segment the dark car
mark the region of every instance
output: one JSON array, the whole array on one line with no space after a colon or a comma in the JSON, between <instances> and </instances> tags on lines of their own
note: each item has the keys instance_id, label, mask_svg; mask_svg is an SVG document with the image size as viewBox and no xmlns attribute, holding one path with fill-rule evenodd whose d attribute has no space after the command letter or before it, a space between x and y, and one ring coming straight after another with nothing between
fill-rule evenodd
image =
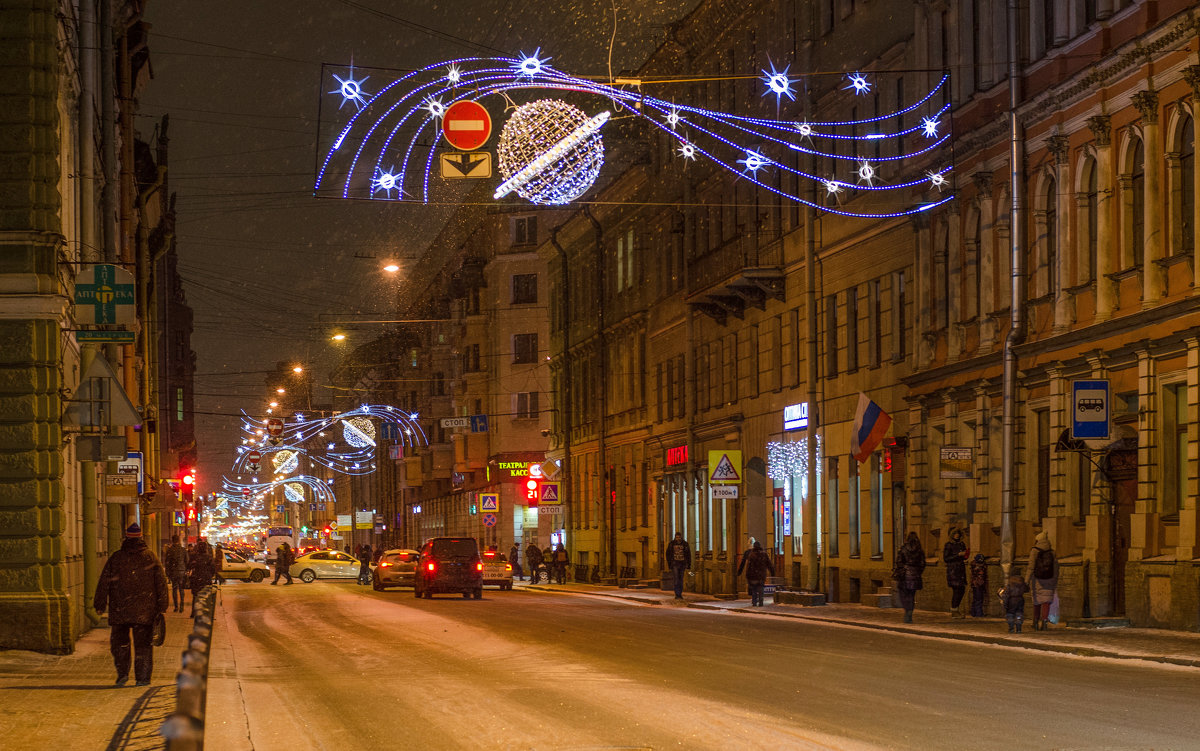
<instances>
[{"instance_id":1,"label":"dark car","mask_svg":"<svg viewBox=\"0 0 1200 751\"><path fill-rule=\"evenodd\" d=\"M482 599L483 575L483 565L477 540L470 537L442 537L429 539L421 549L414 582L414 596L430 598L436 593L461 593L464 598Z\"/></svg>"}]
</instances>

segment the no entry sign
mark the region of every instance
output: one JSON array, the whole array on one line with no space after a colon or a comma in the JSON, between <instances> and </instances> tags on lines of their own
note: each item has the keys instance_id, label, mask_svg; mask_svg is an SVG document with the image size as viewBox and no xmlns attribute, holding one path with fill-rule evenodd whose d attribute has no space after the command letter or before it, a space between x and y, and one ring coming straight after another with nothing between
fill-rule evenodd
<instances>
[{"instance_id":1,"label":"no entry sign","mask_svg":"<svg viewBox=\"0 0 1200 751\"><path fill-rule=\"evenodd\" d=\"M247 459L248 459L249 463L254 464L258 464L262 457L261 453L257 450L253 450L249 452Z\"/></svg>"},{"instance_id":2,"label":"no entry sign","mask_svg":"<svg viewBox=\"0 0 1200 751\"><path fill-rule=\"evenodd\" d=\"M445 111L442 122L442 130L447 141L452 147L464 151L470 151L480 148L490 137L492 125L490 116L485 108L476 101L464 100L450 105Z\"/></svg>"}]
</instances>

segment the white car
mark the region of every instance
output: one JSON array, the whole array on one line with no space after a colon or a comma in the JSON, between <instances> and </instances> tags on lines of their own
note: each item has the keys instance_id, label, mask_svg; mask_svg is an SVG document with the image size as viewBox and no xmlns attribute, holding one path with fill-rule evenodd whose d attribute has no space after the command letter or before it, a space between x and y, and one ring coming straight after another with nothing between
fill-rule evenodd
<instances>
[{"instance_id":1,"label":"white car","mask_svg":"<svg viewBox=\"0 0 1200 751\"><path fill-rule=\"evenodd\" d=\"M319 578L324 579L355 579L359 576L360 565L357 559L343 552L332 550L320 550L297 557L294 564L289 569L292 576L297 577L307 584Z\"/></svg>"},{"instance_id":2,"label":"white car","mask_svg":"<svg viewBox=\"0 0 1200 751\"><path fill-rule=\"evenodd\" d=\"M218 559L218 568L217 575L219 581L234 579L244 580L256 583L260 582L269 575L269 569L264 563L248 560L237 553L230 550L221 550Z\"/></svg>"}]
</instances>

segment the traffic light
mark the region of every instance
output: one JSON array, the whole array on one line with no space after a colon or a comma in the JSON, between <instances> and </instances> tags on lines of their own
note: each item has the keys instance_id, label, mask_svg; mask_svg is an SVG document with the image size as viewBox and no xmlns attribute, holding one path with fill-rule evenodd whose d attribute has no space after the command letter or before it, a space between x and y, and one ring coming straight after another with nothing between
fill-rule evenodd
<instances>
[{"instance_id":1,"label":"traffic light","mask_svg":"<svg viewBox=\"0 0 1200 751\"><path fill-rule=\"evenodd\" d=\"M324 529L324 536L327 538L331 536L331 528L327 525Z\"/></svg>"},{"instance_id":2,"label":"traffic light","mask_svg":"<svg viewBox=\"0 0 1200 751\"><path fill-rule=\"evenodd\" d=\"M180 479L181 486L182 498L186 503L191 504L194 498L194 493L196 481L195 469L185 469Z\"/></svg>"},{"instance_id":3,"label":"traffic light","mask_svg":"<svg viewBox=\"0 0 1200 751\"><path fill-rule=\"evenodd\" d=\"M187 506L185 511L186 515L186 520L189 522L195 522L197 519L197 512L195 506L189 502L188 506Z\"/></svg>"},{"instance_id":4,"label":"traffic light","mask_svg":"<svg viewBox=\"0 0 1200 751\"><path fill-rule=\"evenodd\" d=\"M526 499L529 506L537 506L540 496L540 481L534 478L530 478L525 481L526 495Z\"/></svg>"}]
</instances>

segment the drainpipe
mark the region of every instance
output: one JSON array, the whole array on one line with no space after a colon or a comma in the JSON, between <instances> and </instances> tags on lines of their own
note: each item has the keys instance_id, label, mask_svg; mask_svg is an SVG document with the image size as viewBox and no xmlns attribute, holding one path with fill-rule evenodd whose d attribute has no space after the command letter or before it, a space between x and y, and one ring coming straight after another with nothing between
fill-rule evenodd
<instances>
[{"instance_id":1,"label":"drainpipe","mask_svg":"<svg viewBox=\"0 0 1200 751\"><path fill-rule=\"evenodd\" d=\"M1005 579L1009 574L1014 557L1015 475L1015 445L1018 360L1015 347L1025 339L1024 298L1024 259L1022 247L1025 232L1023 199L1024 187L1023 175L1024 137L1017 110L1020 100L1020 69L1018 31L1019 17L1019 0L1007 0L1009 85L1010 159L1010 189L1011 197L1010 220L1011 286L1010 329L1005 339L1003 352L1002 417L1002 493L1001 524L1001 568Z\"/></svg>"},{"instance_id":2,"label":"drainpipe","mask_svg":"<svg viewBox=\"0 0 1200 751\"><path fill-rule=\"evenodd\" d=\"M550 240L558 255L561 269L561 289L560 322L563 343L562 390L561 408L559 412L561 418L563 434L562 497L570 500L563 504L564 517L562 524L564 530L569 529L573 515L572 477L571 470L572 414L572 386L570 344L570 282L568 256L557 239L558 226L551 231ZM570 547L575 548L573 535ZM574 560L578 561L578 555L576 551Z\"/></svg>"},{"instance_id":3,"label":"drainpipe","mask_svg":"<svg viewBox=\"0 0 1200 751\"><path fill-rule=\"evenodd\" d=\"M599 468L604 479L601 485L602 490L600 522L600 535L603 553L600 558L605 561L610 574L616 574L616 551L615 526L609 516L615 511L611 502L606 444L607 408L607 360L605 323L605 276L603 244L603 229L588 207L584 206L583 213L593 225L595 233L596 282L598 321L599 356L598 371L603 379L599 395L600 408L599 421Z\"/></svg>"}]
</instances>

